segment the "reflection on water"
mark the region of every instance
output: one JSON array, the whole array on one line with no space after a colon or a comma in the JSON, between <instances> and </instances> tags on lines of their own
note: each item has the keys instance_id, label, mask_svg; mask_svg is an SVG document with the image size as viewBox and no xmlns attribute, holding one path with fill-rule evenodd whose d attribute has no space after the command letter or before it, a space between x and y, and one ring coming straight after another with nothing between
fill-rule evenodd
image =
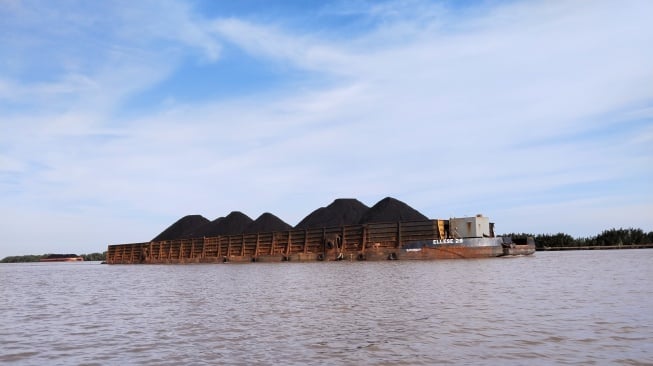
<instances>
[{"instance_id":1,"label":"reflection on water","mask_svg":"<svg viewBox=\"0 0 653 366\"><path fill-rule=\"evenodd\" d=\"M0 264L0 309L3 315L0 330L0 363L33 364L151 364L156 365L191 364L427 364L540 364L563 363L653 364L653 250L630 250L562 252L539 252L532 257L413 262L402 261L364 262L179 265L141 265L111 266L89 263Z\"/></svg>"}]
</instances>

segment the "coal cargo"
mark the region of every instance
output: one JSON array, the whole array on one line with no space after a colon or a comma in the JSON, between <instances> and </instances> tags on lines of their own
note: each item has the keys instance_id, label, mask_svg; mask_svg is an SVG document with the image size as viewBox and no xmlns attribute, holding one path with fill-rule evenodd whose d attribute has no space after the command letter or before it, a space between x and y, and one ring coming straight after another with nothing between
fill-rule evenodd
<instances>
[{"instance_id":1,"label":"coal cargo","mask_svg":"<svg viewBox=\"0 0 653 366\"><path fill-rule=\"evenodd\" d=\"M356 199L347 199L341 198L335 200L328 206L319 208L308 215L294 227L297 229L320 228L341 226L358 224L360 220L367 211L370 208Z\"/></svg>"},{"instance_id":2,"label":"coal cargo","mask_svg":"<svg viewBox=\"0 0 653 366\"><path fill-rule=\"evenodd\" d=\"M193 232L204 225L208 224L211 221L200 215L188 215L181 218L167 228L153 239L151 241L159 241L179 239L185 236L193 236Z\"/></svg>"},{"instance_id":3,"label":"coal cargo","mask_svg":"<svg viewBox=\"0 0 653 366\"><path fill-rule=\"evenodd\" d=\"M425 221L430 219L416 210L403 202L391 197L386 197L366 211L359 221L360 224L380 222L396 222L419 221Z\"/></svg>"},{"instance_id":4,"label":"coal cargo","mask_svg":"<svg viewBox=\"0 0 653 366\"><path fill-rule=\"evenodd\" d=\"M239 211L233 211L225 217L220 217L201 226L191 234L184 235L183 238L189 238L212 237L217 236L242 234L247 226L251 224L253 221L250 217Z\"/></svg>"},{"instance_id":5,"label":"coal cargo","mask_svg":"<svg viewBox=\"0 0 653 366\"><path fill-rule=\"evenodd\" d=\"M270 213L266 212L259 216L256 220L251 223L244 229L243 233L271 232L292 230L292 226L282 220L276 216Z\"/></svg>"}]
</instances>

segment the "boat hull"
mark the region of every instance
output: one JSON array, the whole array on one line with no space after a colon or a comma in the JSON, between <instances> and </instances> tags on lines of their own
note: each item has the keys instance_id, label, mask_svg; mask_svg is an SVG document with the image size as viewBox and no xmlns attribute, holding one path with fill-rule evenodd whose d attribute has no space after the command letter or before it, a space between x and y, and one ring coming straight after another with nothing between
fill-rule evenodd
<instances>
[{"instance_id":1,"label":"boat hull","mask_svg":"<svg viewBox=\"0 0 653 366\"><path fill-rule=\"evenodd\" d=\"M411 243L406 244L396 251L368 255L368 257L376 259L383 259L412 260L457 259L474 258L483 258L522 255L532 255L535 251L535 246L534 242L522 244L505 245L505 239L501 237L495 238L474 238L454 239L436 240Z\"/></svg>"},{"instance_id":2,"label":"boat hull","mask_svg":"<svg viewBox=\"0 0 653 366\"><path fill-rule=\"evenodd\" d=\"M42 262L78 262L83 261L83 258L81 257L67 257L63 258L43 258L38 261Z\"/></svg>"}]
</instances>

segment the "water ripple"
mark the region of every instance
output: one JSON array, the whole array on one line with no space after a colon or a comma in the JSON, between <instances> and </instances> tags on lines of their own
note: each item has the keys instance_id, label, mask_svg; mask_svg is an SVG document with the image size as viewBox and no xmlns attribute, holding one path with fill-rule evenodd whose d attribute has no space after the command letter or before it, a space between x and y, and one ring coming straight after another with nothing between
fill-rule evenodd
<instances>
[{"instance_id":1,"label":"water ripple","mask_svg":"<svg viewBox=\"0 0 653 366\"><path fill-rule=\"evenodd\" d=\"M369 364L380 365L484 364L548 364L555 363L645 365L653 363L652 268L653 250L539 253L525 258L423 262L368 262L189 265L109 266L92 263L0 264L3 285L0 289L0 309L4 317L0 329L0 363L25 365L56 364L104 365L111 364L178 365L322 364L327 365Z\"/></svg>"}]
</instances>

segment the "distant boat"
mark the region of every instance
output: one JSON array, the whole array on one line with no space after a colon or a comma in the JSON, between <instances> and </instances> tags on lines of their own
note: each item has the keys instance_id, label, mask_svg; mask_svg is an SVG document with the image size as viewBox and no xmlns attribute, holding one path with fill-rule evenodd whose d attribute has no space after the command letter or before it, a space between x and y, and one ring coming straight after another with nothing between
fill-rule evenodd
<instances>
[{"instance_id":1,"label":"distant boat","mask_svg":"<svg viewBox=\"0 0 653 366\"><path fill-rule=\"evenodd\" d=\"M83 257L73 254L52 254L40 259L40 262L71 262L84 261Z\"/></svg>"}]
</instances>

